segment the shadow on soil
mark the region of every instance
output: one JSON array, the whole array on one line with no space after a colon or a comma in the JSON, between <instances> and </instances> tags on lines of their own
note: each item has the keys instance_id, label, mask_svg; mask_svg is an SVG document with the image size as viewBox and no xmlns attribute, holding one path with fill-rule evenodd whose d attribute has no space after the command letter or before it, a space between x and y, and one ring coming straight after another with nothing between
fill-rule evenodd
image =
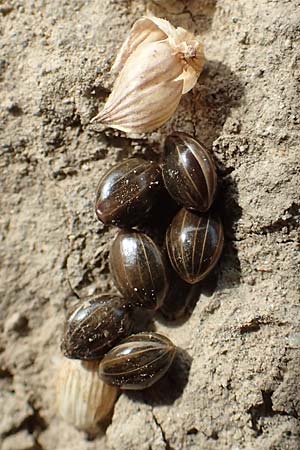
<instances>
[{"instance_id":1,"label":"shadow on soil","mask_svg":"<svg viewBox=\"0 0 300 450\"><path fill-rule=\"evenodd\" d=\"M180 348L178 348L173 362L165 376L151 387L141 391L125 391L125 394L133 401L146 403L152 406L163 405L171 405L181 396L188 381L192 359L186 351Z\"/></svg>"}]
</instances>

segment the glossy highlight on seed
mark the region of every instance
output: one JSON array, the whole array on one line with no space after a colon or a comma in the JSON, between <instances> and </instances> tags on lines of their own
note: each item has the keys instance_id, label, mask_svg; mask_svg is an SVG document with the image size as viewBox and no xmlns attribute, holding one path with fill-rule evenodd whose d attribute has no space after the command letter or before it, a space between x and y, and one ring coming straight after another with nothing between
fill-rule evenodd
<instances>
[{"instance_id":1,"label":"glossy highlight on seed","mask_svg":"<svg viewBox=\"0 0 300 450\"><path fill-rule=\"evenodd\" d=\"M121 389L138 390L147 388L151 386L161 378L168 370L174 358L176 351L175 345L166 337L160 334L152 332L145 332L130 336L115 347L104 357L99 366L99 377L108 384L120 387Z\"/></svg>"},{"instance_id":2,"label":"glossy highlight on seed","mask_svg":"<svg viewBox=\"0 0 300 450\"><path fill-rule=\"evenodd\" d=\"M224 239L223 228L220 219L215 215L211 213L200 214L192 212L183 207L174 218L166 234L166 245L170 261L174 269L182 279L191 284L196 283L205 278L217 263L222 252Z\"/></svg>"},{"instance_id":3,"label":"glossy highlight on seed","mask_svg":"<svg viewBox=\"0 0 300 450\"><path fill-rule=\"evenodd\" d=\"M116 344L125 337L130 334L133 324L130 303L118 296L103 295L89 298L76 305L70 313L66 321L64 335L61 347L64 356L74 359L91 360L99 359Z\"/></svg>"},{"instance_id":4,"label":"glossy highlight on seed","mask_svg":"<svg viewBox=\"0 0 300 450\"><path fill-rule=\"evenodd\" d=\"M99 183L97 190L95 207L97 218L106 225L110 224L120 226L133 226L139 223L151 209L157 200L157 195L162 186L161 172L158 164L151 162L147 162L140 158L130 158L112 167L102 178Z\"/></svg>"},{"instance_id":5,"label":"glossy highlight on seed","mask_svg":"<svg viewBox=\"0 0 300 450\"><path fill-rule=\"evenodd\" d=\"M217 178L214 161L211 155L204 145L185 133L181 132L174 132L166 138L164 149L164 161L162 165L162 172L164 183L169 193L175 201L183 206L200 212L204 212L208 210L213 202L217 186Z\"/></svg>"},{"instance_id":6,"label":"glossy highlight on seed","mask_svg":"<svg viewBox=\"0 0 300 450\"><path fill-rule=\"evenodd\" d=\"M143 233L132 231L121 230L118 234L112 245L110 253L110 269L115 283L122 295L136 305L150 309L157 309L162 303L168 288L168 282L164 259L158 247L150 237Z\"/></svg>"}]
</instances>

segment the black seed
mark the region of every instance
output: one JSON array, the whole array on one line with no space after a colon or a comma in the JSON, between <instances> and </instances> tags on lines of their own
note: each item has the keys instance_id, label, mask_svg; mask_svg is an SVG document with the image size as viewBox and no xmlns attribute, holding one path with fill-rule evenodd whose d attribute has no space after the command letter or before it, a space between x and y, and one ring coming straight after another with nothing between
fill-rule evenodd
<instances>
[{"instance_id":1,"label":"black seed","mask_svg":"<svg viewBox=\"0 0 300 450\"><path fill-rule=\"evenodd\" d=\"M174 218L166 234L166 245L170 261L174 269L182 279L189 283L194 284L205 278L207 274L211 271L216 264L222 252L224 238L222 225L219 218L209 213L204 214L194 213L183 208L177 214Z\"/></svg>"},{"instance_id":2,"label":"black seed","mask_svg":"<svg viewBox=\"0 0 300 450\"><path fill-rule=\"evenodd\" d=\"M112 349L102 360L99 367L99 376L105 382L119 387L122 389L144 389L151 386L163 376L170 366L175 356L176 348L168 338L157 333L146 332L133 335L126 339L120 344Z\"/></svg>"},{"instance_id":3,"label":"black seed","mask_svg":"<svg viewBox=\"0 0 300 450\"><path fill-rule=\"evenodd\" d=\"M110 253L110 267L113 278L117 287L123 296L135 304L150 309L157 309L161 304L166 294L168 286L168 282L163 257L160 251L152 239L143 233L120 231L113 243Z\"/></svg>"},{"instance_id":4,"label":"black seed","mask_svg":"<svg viewBox=\"0 0 300 450\"><path fill-rule=\"evenodd\" d=\"M176 202L187 208L193 209L200 212L204 212L209 209L214 199L217 185L217 177L214 162L210 154L203 144L197 141L186 133L176 132L167 137L165 143L164 161L162 165L162 172L164 183L169 193Z\"/></svg>"},{"instance_id":5,"label":"black seed","mask_svg":"<svg viewBox=\"0 0 300 450\"><path fill-rule=\"evenodd\" d=\"M98 219L105 224L113 224L119 226L132 226L137 224L141 221L154 205L158 194L162 186L161 173L158 164L145 161L138 158L132 158L124 161L112 167L104 176L100 181L97 191L95 208Z\"/></svg>"},{"instance_id":6,"label":"black seed","mask_svg":"<svg viewBox=\"0 0 300 450\"><path fill-rule=\"evenodd\" d=\"M122 339L130 334L132 326L131 312L127 302L120 297L116 296L102 295L85 300L76 305L69 315L66 322L64 335L61 348L64 355L69 358L88 360L101 358L106 352Z\"/></svg>"}]
</instances>

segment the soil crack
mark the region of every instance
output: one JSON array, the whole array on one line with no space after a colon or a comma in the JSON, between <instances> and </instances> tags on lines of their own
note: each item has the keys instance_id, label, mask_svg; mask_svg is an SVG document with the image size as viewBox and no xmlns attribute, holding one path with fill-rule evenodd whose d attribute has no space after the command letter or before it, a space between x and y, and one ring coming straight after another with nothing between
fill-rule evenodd
<instances>
[{"instance_id":1,"label":"soil crack","mask_svg":"<svg viewBox=\"0 0 300 450\"><path fill-rule=\"evenodd\" d=\"M174 450L174 448L170 446L170 444L166 436L165 432L153 411L152 409L152 413L153 419L155 423L159 429L162 437L162 439L165 445L165 450Z\"/></svg>"},{"instance_id":2,"label":"soil crack","mask_svg":"<svg viewBox=\"0 0 300 450\"><path fill-rule=\"evenodd\" d=\"M248 322L241 325L239 329L240 333L243 334L248 333L255 332L260 330L261 326L268 325L284 326L287 325L287 322L282 321L266 316L258 316L253 318L248 321Z\"/></svg>"},{"instance_id":3,"label":"soil crack","mask_svg":"<svg viewBox=\"0 0 300 450\"><path fill-rule=\"evenodd\" d=\"M283 228L287 228L288 232L290 232L293 230L299 230L300 224L300 205L293 202L291 206L284 211L281 217L280 217L272 223L265 226L260 229L260 233L264 234L277 232L281 232Z\"/></svg>"},{"instance_id":4,"label":"soil crack","mask_svg":"<svg viewBox=\"0 0 300 450\"><path fill-rule=\"evenodd\" d=\"M28 434L33 436L34 442L34 446L33 450L43 450L43 448L38 441L39 435L49 426L44 419L40 414L39 410L37 409L29 402L29 404L32 410L32 414L26 417L19 425L12 428L8 432L3 433L2 438L4 439L17 433L22 430L27 430Z\"/></svg>"},{"instance_id":5,"label":"soil crack","mask_svg":"<svg viewBox=\"0 0 300 450\"><path fill-rule=\"evenodd\" d=\"M263 434L263 427L260 423L260 419L268 417L273 417L277 415L281 416L285 416L292 417L297 419L299 418L296 410L291 412L285 411L278 411L273 409L273 405L272 396L274 392L271 390L267 391L261 390L262 398L262 403L257 404L252 406L248 409L247 413L249 413L251 417L251 425L252 429L256 432L257 437Z\"/></svg>"}]
</instances>

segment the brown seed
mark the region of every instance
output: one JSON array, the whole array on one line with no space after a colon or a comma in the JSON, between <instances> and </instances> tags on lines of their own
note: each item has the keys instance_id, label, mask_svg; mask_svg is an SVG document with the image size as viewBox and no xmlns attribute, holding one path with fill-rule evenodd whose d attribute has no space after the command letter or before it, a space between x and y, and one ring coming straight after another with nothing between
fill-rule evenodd
<instances>
[{"instance_id":1,"label":"brown seed","mask_svg":"<svg viewBox=\"0 0 300 450\"><path fill-rule=\"evenodd\" d=\"M64 336L61 347L63 354L69 358L87 360L99 359L110 349L117 343L131 332L132 324L131 312L128 304L125 300L117 296L103 295L90 298L77 304L68 316L65 326Z\"/></svg>"},{"instance_id":2,"label":"brown seed","mask_svg":"<svg viewBox=\"0 0 300 450\"><path fill-rule=\"evenodd\" d=\"M151 163L138 158L132 158L124 161L112 167L103 177L100 181L97 191L95 208L98 219L105 224L113 224L119 226L131 226L135 225L141 221L154 205L158 193L162 186L161 174L159 165L155 163Z\"/></svg>"},{"instance_id":3,"label":"brown seed","mask_svg":"<svg viewBox=\"0 0 300 450\"><path fill-rule=\"evenodd\" d=\"M171 321L175 321L189 314L199 299L201 291L201 287L197 284L192 285L186 282L178 276L176 272L171 269L170 271L172 275L171 276L169 288L166 296L161 307L159 308L159 312L163 315L166 320Z\"/></svg>"},{"instance_id":4,"label":"brown seed","mask_svg":"<svg viewBox=\"0 0 300 450\"><path fill-rule=\"evenodd\" d=\"M209 209L213 201L215 195L217 184L217 177L215 169L215 165L212 157L204 145L197 141L186 133L176 132L167 137L165 143L164 162L162 165L162 174L165 185L169 193L177 203L200 212L204 212Z\"/></svg>"},{"instance_id":5,"label":"brown seed","mask_svg":"<svg viewBox=\"0 0 300 450\"><path fill-rule=\"evenodd\" d=\"M102 380L108 384L114 385L123 389L138 390L148 388L160 379L166 372L170 366L174 358L176 352L176 348L172 342L166 337L154 332L146 332L133 335L126 339L116 347L115 347L104 357L99 366L99 375Z\"/></svg>"},{"instance_id":6,"label":"brown seed","mask_svg":"<svg viewBox=\"0 0 300 450\"><path fill-rule=\"evenodd\" d=\"M194 213L183 208L177 214L174 218L166 234L166 244L169 257L172 265L174 269L182 279L189 283L193 284L205 278L207 274L211 271L216 264L222 252L224 238L223 233L223 228L219 218L210 213L204 214Z\"/></svg>"},{"instance_id":7,"label":"brown seed","mask_svg":"<svg viewBox=\"0 0 300 450\"><path fill-rule=\"evenodd\" d=\"M144 233L121 231L117 236L112 245L110 253L110 267L113 278L117 287L123 296L135 304L150 309L157 309L161 304L166 294L168 286L168 282L163 257L159 249L149 236Z\"/></svg>"}]
</instances>

